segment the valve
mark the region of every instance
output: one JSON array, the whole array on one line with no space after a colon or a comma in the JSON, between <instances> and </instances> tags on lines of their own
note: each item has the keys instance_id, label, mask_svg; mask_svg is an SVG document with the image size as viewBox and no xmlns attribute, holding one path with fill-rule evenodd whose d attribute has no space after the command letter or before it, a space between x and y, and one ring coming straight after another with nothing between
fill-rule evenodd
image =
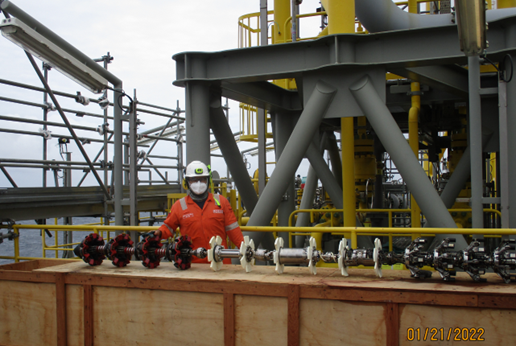
<instances>
[{"instance_id":1,"label":"valve","mask_svg":"<svg viewBox=\"0 0 516 346\"><path fill-rule=\"evenodd\" d=\"M469 274L474 281L479 282L486 282L487 280L479 276L485 274L490 263L491 262L490 257L485 251L484 243L482 239L475 239L463 250L462 257L463 257L462 268L465 272Z\"/></svg>"},{"instance_id":2,"label":"valve","mask_svg":"<svg viewBox=\"0 0 516 346\"><path fill-rule=\"evenodd\" d=\"M434 250L433 260L433 264L434 268L438 271L444 281L452 281L456 280L452 276L456 276L456 272L455 267L459 268L463 262L462 251L449 251L449 249L454 249L456 238L445 238Z\"/></svg>"},{"instance_id":3,"label":"valve","mask_svg":"<svg viewBox=\"0 0 516 346\"><path fill-rule=\"evenodd\" d=\"M512 278L510 271L512 270L516 270L516 239L510 239L508 240L503 240L499 247L494 250L492 257L492 264L494 272L496 273L503 279L505 283L510 283Z\"/></svg>"},{"instance_id":4,"label":"valve","mask_svg":"<svg viewBox=\"0 0 516 346\"><path fill-rule=\"evenodd\" d=\"M427 240L421 238L417 238L405 249L404 258L406 267L410 270L412 277L424 279L432 276L432 272L425 270L420 269L424 266L432 266L433 262L433 254L422 250Z\"/></svg>"}]
</instances>

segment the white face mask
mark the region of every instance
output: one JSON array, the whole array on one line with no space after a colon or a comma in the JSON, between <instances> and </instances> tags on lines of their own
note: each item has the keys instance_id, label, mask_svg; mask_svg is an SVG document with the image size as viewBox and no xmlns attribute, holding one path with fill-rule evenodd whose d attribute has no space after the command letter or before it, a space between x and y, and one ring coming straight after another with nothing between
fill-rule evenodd
<instances>
[{"instance_id":1,"label":"white face mask","mask_svg":"<svg viewBox=\"0 0 516 346\"><path fill-rule=\"evenodd\" d=\"M196 181L197 182L190 183L189 186L192 192L196 194L197 195L202 195L207 189L207 183Z\"/></svg>"}]
</instances>

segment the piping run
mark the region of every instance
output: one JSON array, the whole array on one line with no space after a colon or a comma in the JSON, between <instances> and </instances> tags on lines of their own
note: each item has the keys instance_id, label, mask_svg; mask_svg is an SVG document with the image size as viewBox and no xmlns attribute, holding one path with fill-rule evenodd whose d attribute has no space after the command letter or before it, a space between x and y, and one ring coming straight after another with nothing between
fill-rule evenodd
<instances>
[{"instance_id":1,"label":"piping run","mask_svg":"<svg viewBox=\"0 0 516 346\"><path fill-rule=\"evenodd\" d=\"M406 12L401 9L391 0L355 0L355 9L357 18L364 26L371 33L387 31L435 27L450 25L455 25L453 14L426 15L422 15ZM493 21L516 15L516 8L508 8L504 9L490 10L486 11L486 18L487 22ZM327 0L321 0L321 3L326 7ZM331 17L331 12L327 14Z\"/></svg>"}]
</instances>

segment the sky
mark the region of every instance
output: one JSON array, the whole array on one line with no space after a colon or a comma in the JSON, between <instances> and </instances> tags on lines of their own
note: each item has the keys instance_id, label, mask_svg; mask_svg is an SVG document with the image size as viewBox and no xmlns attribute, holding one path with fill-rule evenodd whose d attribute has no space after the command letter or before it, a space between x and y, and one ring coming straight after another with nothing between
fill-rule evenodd
<instances>
[{"instance_id":1,"label":"sky","mask_svg":"<svg viewBox=\"0 0 516 346\"><path fill-rule=\"evenodd\" d=\"M238 18L242 15L259 11L259 0L193 0L189 1L167 0L92 0L88 1L44 0L14 0L12 2L91 58L100 58L108 52L115 58L107 69L124 82L124 91L132 97L135 89L139 101L175 109L177 104L184 110L184 89L171 85L175 78L175 63L172 59L172 55L186 51L217 51L238 48ZM39 80L23 51L4 37L0 37L0 79L40 86ZM42 160L43 137L0 133L0 158L24 158ZM7 167L8 171L19 187L42 186L42 170ZM0 100L0 115L42 120L42 108L22 106ZM79 91L88 98L99 98L54 70L50 70L49 83L52 89L74 94ZM42 94L0 84L0 96L38 103L42 103ZM66 129L52 128L52 139L48 140L48 159L62 160L57 142L58 134L68 134ZM62 107L102 114L100 108L94 103L86 107L68 99L58 98ZM102 119L87 117L80 118L69 113L68 118L71 123L96 128L102 124ZM141 119L145 124L140 126L140 132L164 124L166 118L142 114ZM301 37L316 35L319 30L319 20L304 20L301 24ZM21 127L12 122L0 120L0 128L10 128L39 133L43 125L25 124ZM233 132L239 130L238 104L231 101L229 115ZM156 146L152 154L165 155L174 155L175 147L170 141ZM304 0L299 13L313 13L319 5L319 0ZM222 177L227 174L223 159L214 159L212 164ZM77 147L72 143L67 147L74 161L83 160ZM93 143L84 146L93 159L100 149L100 145ZM256 157L248 156L250 175L257 168ZM49 121L62 122L58 112L49 112ZM12 186L0 171L0 188ZM82 172L74 171L72 185L76 185L82 176ZM47 176L47 186L54 186L53 174ZM94 180L89 176L83 185L94 185ZM251 143L241 143L241 149L253 147ZM267 161L274 161L273 154L269 153ZM272 172L273 166L268 165L268 175ZM273 8L273 1L269 0L269 9ZM140 180L148 178L140 172ZM77 131L79 136L87 134ZM95 133L87 133L95 138ZM161 161L154 164L166 164Z\"/></svg>"}]
</instances>

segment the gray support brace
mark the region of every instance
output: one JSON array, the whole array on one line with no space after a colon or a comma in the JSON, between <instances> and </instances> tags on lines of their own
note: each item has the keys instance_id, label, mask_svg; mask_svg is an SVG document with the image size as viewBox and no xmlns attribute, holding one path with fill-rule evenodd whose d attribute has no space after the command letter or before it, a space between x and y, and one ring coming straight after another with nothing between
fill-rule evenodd
<instances>
[{"instance_id":1,"label":"gray support brace","mask_svg":"<svg viewBox=\"0 0 516 346\"><path fill-rule=\"evenodd\" d=\"M444 203L447 209L451 209L460 192L464 187L467 181L470 176L470 169L471 165L470 158L470 147L468 146L462 155L462 156L452 174L441 195L441 199ZM482 138L482 148L486 145L490 137L490 135L485 134Z\"/></svg>"},{"instance_id":2,"label":"gray support brace","mask_svg":"<svg viewBox=\"0 0 516 346\"><path fill-rule=\"evenodd\" d=\"M472 219L472 228L483 228L483 206L482 202L483 194L483 183L482 174L483 168L482 145L482 135L481 104L479 92L480 90L480 64L478 56L468 56L468 63L469 91L469 112L468 126L469 124L468 142L470 150L471 172L471 197Z\"/></svg>"},{"instance_id":3,"label":"gray support brace","mask_svg":"<svg viewBox=\"0 0 516 346\"><path fill-rule=\"evenodd\" d=\"M354 97L374 129L399 171L431 225L435 227L456 228L455 223L417 160L401 131L370 81L368 76L365 76L352 85L350 89ZM461 243L456 245L460 247Z\"/></svg>"},{"instance_id":4,"label":"gray support brace","mask_svg":"<svg viewBox=\"0 0 516 346\"><path fill-rule=\"evenodd\" d=\"M321 122L336 92L335 88L321 81L319 81L313 91L288 142L264 191L258 202L254 211L248 223L249 226L267 225L269 224L280 201L287 185L291 182L297 169ZM265 233L253 235L256 244L260 244L262 240L272 235Z\"/></svg>"},{"instance_id":5,"label":"gray support brace","mask_svg":"<svg viewBox=\"0 0 516 346\"><path fill-rule=\"evenodd\" d=\"M258 200L258 198L244 163L241 159L241 155L231 130L228 124L222 108L210 108L210 124L211 128L230 171L236 186L239 192L248 214L252 214Z\"/></svg>"},{"instance_id":6,"label":"gray support brace","mask_svg":"<svg viewBox=\"0 0 516 346\"><path fill-rule=\"evenodd\" d=\"M311 165L315 169L316 173L329 195L333 203L337 209L343 209L343 196L342 189L339 185L333 174L326 163L320 152L313 143L311 143L306 153Z\"/></svg>"}]
</instances>

